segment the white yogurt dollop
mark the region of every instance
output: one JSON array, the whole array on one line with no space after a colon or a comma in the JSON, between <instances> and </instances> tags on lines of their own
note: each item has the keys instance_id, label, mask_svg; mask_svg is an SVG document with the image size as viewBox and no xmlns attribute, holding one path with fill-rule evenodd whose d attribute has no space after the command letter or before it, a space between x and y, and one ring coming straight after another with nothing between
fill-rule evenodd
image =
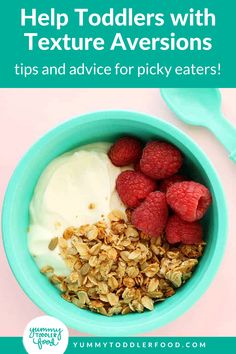
<instances>
[{"instance_id":1,"label":"white yogurt dollop","mask_svg":"<svg viewBox=\"0 0 236 354\"><path fill-rule=\"evenodd\" d=\"M115 189L115 181L122 169L113 165L107 155L110 143L96 143L81 147L58 157L49 164L39 179L30 206L30 222L28 236L28 247L39 268L49 265L53 267L56 275L66 275L71 272L60 255L58 245L52 252L48 248L49 242L53 237L62 236L63 232L67 227L72 226L78 227L85 224L93 224L100 220L103 216L107 216L111 210L117 209L124 210L125 208L118 195ZM88 208L91 203L95 205L94 209Z\"/></svg>"}]
</instances>

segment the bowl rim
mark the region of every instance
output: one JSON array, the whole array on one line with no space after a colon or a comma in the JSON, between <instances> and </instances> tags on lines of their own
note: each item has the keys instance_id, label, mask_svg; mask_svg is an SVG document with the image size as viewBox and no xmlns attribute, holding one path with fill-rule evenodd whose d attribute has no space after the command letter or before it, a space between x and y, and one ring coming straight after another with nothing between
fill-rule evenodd
<instances>
[{"instance_id":1,"label":"bowl rim","mask_svg":"<svg viewBox=\"0 0 236 354\"><path fill-rule=\"evenodd\" d=\"M226 239L228 228L228 218L227 207L224 192L217 174L212 164L206 155L190 137L171 123L165 121L155 116L140 112L128 110L101 110L73 117L61 123L48 131L31 146L18 163L9 181L5 194L2 209L2 234L4 247L8 262L13 273L19 285L30 299L35 304L44 312L59 319L68 326L80 331L87 333L101 336L108 335L107 331L109 327L115 331L111 336L128 336L132 334L136 334L145 333L163 326L173 321L185 313L189 308L195 304L206 291L216 275L218 269L223 258L226 243ZM140 121L144 124L149 125L156 129L167 131L170 135L174 135L177 140L187 142L188 146L201 165L208 169L207 173L211 185L214 185L215 195L217 205L221 208L218 223L218 237L216 241L213 257L205 273L200 280L200 284L191 294L176 305L174 311L168 311L160 318L145 320L145 331L142 321L136 321L134 329L133 323L121 328L114 326L108 321L106 326L88 321L89 322L82 321L79 323L76 319L68 318L57 310L51 308L51 305L36 296L33 290L33 287L29 287L28 280L21 271L21 268L16 266L14 258L11 252L11 239L7 236L10 234L8 222L10 214L11 206L16 188L16 182L21 170L32 156L42 144L47 144L47 141L65 129L99 120L122 119L129 121ZM109 117L110 114L117 117Z\"/></svg>"}]
</instances>

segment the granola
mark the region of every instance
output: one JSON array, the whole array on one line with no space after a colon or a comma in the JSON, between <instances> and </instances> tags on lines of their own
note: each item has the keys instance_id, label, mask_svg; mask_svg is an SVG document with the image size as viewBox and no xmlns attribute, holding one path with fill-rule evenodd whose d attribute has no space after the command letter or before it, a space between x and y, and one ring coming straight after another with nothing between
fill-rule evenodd
<instances>
[{"instance_id":1,"label":"granola","mask_svg":"<svg viewBox=\"0 0 236 354\"><path fill-rule=\"evenodd\" d=\"M177 288L181 286L190 278L199 258L203 254L204 244L196 245L186 245L172 246L167 243L164 235L155 238L151 238L139 231L131 225L128 210L126 215L117 209L109 214L109 224L102 220L93 225L84 225L78 228L72 227L67 228L58 240L53 239L49 244L52 249L57 242L61 255L72 272L67 277L55 275L53 270L49 265L40 271L49 277L52 283L60 289L62 297L80 308L85 308L103 315L110 316L117 314L127 314L133 312L142 312L146 309L153 310L154 304L174 295Z\"/></svg>"}]
</instances>

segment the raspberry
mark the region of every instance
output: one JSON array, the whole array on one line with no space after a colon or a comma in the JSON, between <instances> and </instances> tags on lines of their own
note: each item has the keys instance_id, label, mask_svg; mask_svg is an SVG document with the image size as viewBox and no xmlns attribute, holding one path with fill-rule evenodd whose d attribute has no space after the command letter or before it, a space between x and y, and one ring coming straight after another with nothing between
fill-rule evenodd
<instances>
[{"instance_id":1,"label":"raspberry","mask_svg":"<svg viewBox=\"0 0 236 354\"><path fill-rule=\"evenodd\" d=\"M159 188L161 192L166 193L168 188L174 184L174 183L179 182L186 181L187 178L182 175L178 174L176 174L172 176L161 181L160 186Z\"/></svg>"},{"instance_id":2,"label":"raspberry","mask_svg":"<svg viewBox=\"0 0 236 354\"><path fill-rule=\"evenodd\" d=\"M143 203L133 211L131 219L132 224L138 229L148 235L154 237L161 235L165 227L167 221L168 215L168 207L166 202L166 198L164 193L157 191L149 194Z\"/></svg>"},{"instance_id":3,"label":"raspberry","mask_svg":"<svg viewBox=\"0 0 236 354\"><path fill-rule=\"evenodd\" d=\"M178 214L180 218L186 221L191 222L201 219L205 214L212 200L211 195L208 189L203 185L199 183L192 181L185 181L183 182L178 182L174 184L168 189L166 194L167 202L174 211Z\"/></svg>"},{"instance_id":4,"label":"raspberry","mask_svg":"<svg viewBox=\"0 0 236 354\"><path fill-rule=\"evenodd\" d=\"M177 173L181 166L183 162L183 158L180 151L174 146L168 143L159 141L152 141L147 144L143 151L142 157L140 163L141 171L145 174L152 178L157 179L162 179L167 178Z\"/></svg>"},{"instance_id":5,"label":"raspberry","mask_svg":"<svg viewBox=\"0 0 236 354\"><path fill-rule=\"evenodd\" d=\"M141 141L135 138L131 137L123 137L119 139L111 146L111 147L108 153L108 155L112 162L115 166L126 166L136 161L141 157L142 151L142 146Z\"/></svg>"},{"instance_id":6,"label":"raspberry","mask_svg":"<svg viewBox=\"0 0 236 354\"><path fill-rule=\"evenodd\" d=\"M203 232L201 224L197 221L193 222L188 222L181 219L176 215L173 215L169 217L166 227L166 238L168 242L168 243L173 244L181 242L184 244L198 244L202 242L202 238Z\"/></svg>"},{"instance_id":7,"label":"raspberry","mask_svg":"<svg viewBox=\"0 0 236 354\"><path fill-rule=\"evenodd\" d=\"M140 160L138 161L134 164L134 170L138 172L141 172L140 164Z\"/></svg>"},{"instance_id":8,"label":"raspberry","mask_svg":"<svg viewBox=\"0 0 236 354\"><path fill-rule=\"evenodd\" d=\"M120 173L116 181L116 188L119 195L121 199L125 205L131 208L135 208L146 198L148 194L156 189L156 182L143 174L139 172L133 171L124 171Z\"/></svg>"}]
</instances>

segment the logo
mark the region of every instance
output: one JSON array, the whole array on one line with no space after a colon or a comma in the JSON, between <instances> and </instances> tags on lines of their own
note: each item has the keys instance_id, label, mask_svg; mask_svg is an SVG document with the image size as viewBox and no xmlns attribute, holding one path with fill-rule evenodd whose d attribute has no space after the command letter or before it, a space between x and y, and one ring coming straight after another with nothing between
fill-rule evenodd
<instances>
[{"instance_id":1,"label":"logo","mask_svg":"<svg viewBox=\"0 0 236 354\"><path fill-rule=\"evenodd\" d=\"M66 326L59 320L53 317L49 316L42 316L33 319L29 322L24 331L23 338L23 343L26 350L29 354L36 354L40 353L45 354L63 354L68 346L68 330Z\"/></svg>"}]
</instances>

